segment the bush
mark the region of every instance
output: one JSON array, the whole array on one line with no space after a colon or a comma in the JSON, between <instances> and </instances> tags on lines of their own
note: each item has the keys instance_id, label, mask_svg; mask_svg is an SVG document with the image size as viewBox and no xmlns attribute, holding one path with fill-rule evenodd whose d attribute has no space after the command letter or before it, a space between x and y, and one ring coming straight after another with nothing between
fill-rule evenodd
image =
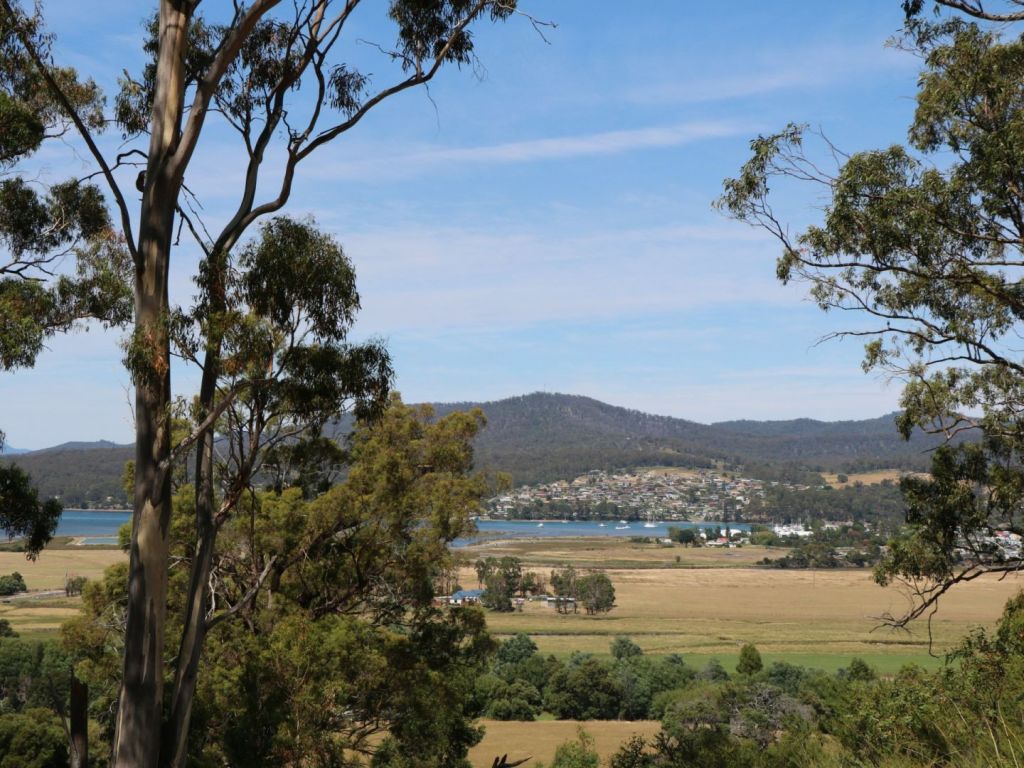
<instances>
[{"instance_id":1,"label":"bush","mask_svg":"<svg viewBox=\"0 0 1024 768\"><path fill-rule=\"evenodd\" d=\"M66 596L73 596L80 595L84 588L87 578L83 576L68 576L65 581L65 588Z\"/></svg>"},{"instance_id":2,"label":"bush","mask_svg":"<svg viewBox=\"0 0 1024 768\"><path fill-rule=\"evenodd\" d=\"M763 663L759 652L755 646L751 644L745 644L741 649L739 659L737 666L737 673L744 675L752 675L761 671L763 667Z\"/></svg>"},{"instance_id":3,"label":"bush","mask_svg":"<svg viewBox=\"0 0 1024 768\"><path fill-rule=\"evenodd\" d=\"M23 578L20 573L15 572L6 576L0 576L0 596L7 596L22 592L27 591L27 587Z\"/></svg>"}]
</instances>

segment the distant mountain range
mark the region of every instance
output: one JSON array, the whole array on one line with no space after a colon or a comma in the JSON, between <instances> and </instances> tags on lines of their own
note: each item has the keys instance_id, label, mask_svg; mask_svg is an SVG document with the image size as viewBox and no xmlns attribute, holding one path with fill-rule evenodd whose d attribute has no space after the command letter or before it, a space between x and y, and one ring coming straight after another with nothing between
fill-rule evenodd
<instances>
[{"instance_id":1,"label":"distant mountain range","mask_svg":"<svg viewBox=\"0 0 1024 768\"><path fill-rule=\"evenodd\" d=\"M805 419L782 421L739 420L705 424L613 406L584 396L536 393L492 402L434 404L438 414L478 407L487 415L488 425L475 444L477 466L483 469L510 472L516 485L572 478L589 470L660 466L725 467L768 479L800 479L819 471L856 471L884 468L919 470L928 468L928 450L938 443L922 432L906 442L895 432L894 413L870 420L827 422ZM125 462L133 457L133 446L102 441L65 443L48 449L7 457L31 473L43 496L60 496L67 506L103 503L109 498L123 501L120 479ZM342 436L349 422L343 421L335 433Z\"/></svg>"}]
</instances>

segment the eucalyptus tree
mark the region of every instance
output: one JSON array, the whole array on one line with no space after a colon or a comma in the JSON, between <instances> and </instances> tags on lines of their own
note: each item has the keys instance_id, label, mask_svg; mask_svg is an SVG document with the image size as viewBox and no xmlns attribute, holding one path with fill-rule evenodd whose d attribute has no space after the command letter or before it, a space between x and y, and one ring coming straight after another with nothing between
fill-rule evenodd
<instances>
[{"instance_id":1,"label":"eucalyptus tree","mask_svg":"<svg viewBox=\"0 0 1024 768\"><path fill-rule=\"evenodd\" d=\"M47 338L86 319L96 319L108 325L121 325L131 317L131 303L124 279L128 262L110 222L100 189L87 181L71 179L43 188L32 175L18 170L18 163L32 156L45 141L65 135L72 126L42 79L28 63L7 16L0 15L0 160L0 372L33 365ZM26 552L33 557L53 535L62 507L54 500L40 500L25 471L11 465L0 468L0 528L10 536L24 536ZM59 68L52 73L88 124L98 128L101 117L99 90L92 81L81 82L73 68ZM21 31L43 49L48 44L35 19ZM73 270L60 270L67 259L75 261ZM0 431L0 450L5 436Z\"/></svg>"},{"instance_id":2,"label":"eucalyptus tree","mask_svg":"<svg viewBox=\"0 0 1024 768\"><path fill-rule=\"evenodd\" d=\"M907 504L907 532L895 539L875 575L882 584L898 579L911 587L914 602L905 615L884 617L899 626L934 609L940 597L954 585L990 573L1013 573L1024 565L1019 536L1024 533L1024 362L1017 342L1024 329L1024 137L1024 41L1011 27L983 25L962 15L926 16L923 2L906 2L907 24L901 44L917 53L924 64L907 145L846 155L819 134L821 151L809 148L807 128L795 125L751 142L753 153L737 178L727 180L719 205L736 218L765 228L782 244L777 269L780 280L804 282L822 310L850 313L864 323L834 335L866 339L864 369L887 372L903 382L898 428L907 438L916 427L947 438L933 456L931 478L906 478L901 485ZM772 186L811 186L827 199L821 221L792 234L773 204ZM981 21L1024 21L1024 11L1016 1L996 11L971 1L939 3Z\"/></svg>"},{"instance_id":3,"label":"eucalyptus tree","mask_svg":"<svg viewBox=\"0 0 1024 768\"><path fill-rule=\"evenodd\" d=\"M0 0L0 20L9 32L4 41L21 58L16 71L31 72L92 159L112 207L118 246L129 262L134 315L125 357L135 385L136 456L123 678L114 751L114 765L154 765L178 760L176 748L163 746L164 656L171 486L174 463L192 449L196 456L196 528L201 532L191 561L193 598L187 603L188 647L178 650L170 722L187 724L193 663L202 647L203 626L211 622L207 585L200 578L219 525L233 510L232 494L245 486L259 465L258 438L294 431L303 419L314 427L345 401L378 401L390 374L386 359L376 344L357 351L343 341L357 302L349 286L329 284L347 295L311 297L297 319L282 303L303 292L272 264L271 248L234 255L250 227L287 206L297 173L316 151L349 131L379 104L393 96L429 83L446 64L467 65L475 60L473 26L482 21L502 21L517 13L515 0L392 0L385 10L396 34L393 46L381 46L380 81L353 66L344 50L363 4L358 0L256 0L211 6L195 0L159 0L144 44L149 62L138 75L124 74L109 117L90 83L83 87L54 62L38 6L27 10L14 0ZM219 227L202 220L185 184L201 139L214 123L234 131L244 156L243 180L231 212ZM171 306L167 276L183 232L200 254L197 305L187 310ZM264 242L280 238L289 256L303 239L325 258L310 258L303 276L312 279L336 255L300 224L279 222L262 230ZM197 399L188 405L176 399L171 384L171 355L179 354L200 366L202 379ZM235 437L221 499L215 486L215 431L223 425ZM107 156L98 133L114 121L127 142L114 157ZM193 429L180 443L172 444L172 420L185 412ZM231 276L238 267L271 280L261 287ZM142 198L136 216L129 198L129 175ZM327 304L340 297L344 310L333 315ZM242 599L254 600L258 587ZM100 255L104 267L114 258Z\"/></svg>"}]
</instances>

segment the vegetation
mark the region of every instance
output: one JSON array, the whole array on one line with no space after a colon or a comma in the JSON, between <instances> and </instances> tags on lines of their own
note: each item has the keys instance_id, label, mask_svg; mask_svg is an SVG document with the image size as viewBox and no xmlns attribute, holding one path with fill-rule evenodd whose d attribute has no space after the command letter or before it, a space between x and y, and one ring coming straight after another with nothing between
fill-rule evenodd
<instances>
[{"instance_id":1,"label":"vegetation","mask_svg":"<svg viewBox=\"0 0 1024 768\"><path fill-rule=\"evenodd\" d=\"M947 441L932 456L930 478L909 477L902 480L909 530L895 542L876 572L880 581L902 580L916 595L912 607L889 619L900 626L929 611L952 586L986 572L1015 572L1021 565L1020 549L1000 546L996 534L1024 530L1018 517L1024 492L1024 430L1019 419L1024 372L1013 341L1022 331L1018 273L1023 264L1024 221L1020 214L1024 159L1016 139L1024 125L1024 109L1018 97L1024 70L1024 42L1002 24L1024 19L1020 12L1001 13L972 2L939 1L960 14L930 16L921 0L908 0L903 47L913 48L924 64L907 145L846 155L829 145L824 149L840 162L832 173L805 146L805 129L796 125L752 141L753 155L736 179L727 180L720 205L736 217L767 229L783 246L778 268L779 279L803 281L822 309L850 310L867 318L870 325L838 334L866 337L864 368L888 371L905 381L898 424L905 438L922 429ZM801 179L828 197L822 221L793 236L772 211L769 188L779 179ZM972 442L956 441L968 433Z\"/></svg>"},{"instance_id":2,"label":"vegetation","mask_svg":"<svg viewBox=\"0 0 1024 768\"><path fill-rule=\"evenodd\" d=\"M33 487L30 476L23 470L13 465L0 466L0 528L10 537L23 537L22 545L29 556L34 556L49 541L57 527L62 509L61 503L51 499L40 502L37 489Z\"/></svg>"},{"instance_id":3,"label":"vegetation","mask_svg":"<svg viewBox=\"0 0 1024 768\"><path fill-rule=\"evenodd\" d=\"M506 19L516 10L513 2L446 0L426 4L396 0L387 10L397 38L392 50L384 51L374 81L338 58L355 5L321 0L289 7L270 0L224 9L160 0L143 42L146 62L141 72L124 74L110 114L97 85L51 63L51 45L39 7L0 0L5 123L17 128L5 134L0 159L7 167L69 130L78 133L116 215L108 216L103 193L93 186L52 187L45 203L26 193L20 177L3 181L2 208L20 213L4 236L13 247L2 288L15 324L1 333L3 367L30 364L47 334L62 329L82 312L61 312L65 279L53 276L49 254L70 255L90 298L102 296L101 307L84 306L87 316L133 324L124 355L135 386L136 453L123 673L114 761L118 765L183 765L210 590L209 586L217 533L232 513L272 441L308 436L352 399L361 405L382 402L391 378L389 360L378 343L352 345L345 340L358 304L351 269L338 248L304 222L265 221L258 239L248 248L239 247L250 228L288 204L296 169L313 153L359 123L376 105L398 93L429 83L445 64L469 64L474 54L474 22ZM171 713L162 712L172 487L175 464L191 455L195 458L194 509L197 551L187 562L193 598L182 602L184 630L169 694ZM219 231L210 231L192 199L185 201L184 182L201 136L220 119L236 131L246 160L236 208ZM191 235L202 256L195 278L199 296L193 308L171 306L166 278L176 250L175 226ZM203 371L198 396L188 406L177 400L171 382L171 353ZM142 203L134 220L117 170L124 165L145 168L135 179ZM96 136L111 124L120 127L124 141L115 160L104 155ZM230 466L214 469L214 434L233 441ZM49 226L51 201L75 226L64 232ZM273 163L281 184L268 194L261 180ZM188 420L185 437L171 442L175 418Z\"/></svg>"},{"instance_id":4,"label":"vegetation","mask_svg":"<svg viewBox=\"0 0 1024 768\"><path fill-rule=\"evenodd\" d=\"M482 409L489 419L489 428L476 439L474 447L480 469L508 473L517 485L571 478L595 469L609 470L658 466L726 469L768 481L821 486L821 471L839 469L848 472L881 467L923 471L929 467L924 436L916 436L908 446L893 430L893 416L858 422L735 422L705 426L682 420L644 414L576 396L537 394L494 402L465 405ZM10 458L38 479L41 497L59 496L67 507L122 505L126 499L119 482L124 463L133 457L133 447L108 444L76 444ZM582 513L615 521L625 515L614 505L590 505L585 508L550 503L529 512L527 516L563 518ZM859 501L838 502L837 515L869 514L874 501L884 502L883 514L900 514L902 509L891 510L892 500L868 490ZM325 426L325 433L343 442L353 423L344 417L339 423ZM436 406L441 415L456 409L452 404ZM778 457L798 450L798 456L780 461Z\"/></svg>"},{"instance_id":5,"label":"vegetation","mask_svg":"<svg viewBox=\"0 0 1024 768\"><path fill-rule=\"evenodd\" d=\"M11 573L13 574L0 576L0 596L7 596L21 592L26 591L27 587L23 578L19 572Z\"/></svg>"}]
</instances>

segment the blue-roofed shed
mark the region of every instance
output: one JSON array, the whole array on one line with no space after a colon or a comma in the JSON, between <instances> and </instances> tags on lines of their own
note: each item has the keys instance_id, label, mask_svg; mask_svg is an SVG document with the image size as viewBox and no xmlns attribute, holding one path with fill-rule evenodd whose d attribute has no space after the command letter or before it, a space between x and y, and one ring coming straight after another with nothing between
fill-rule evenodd
<instances>
[{"instance_id":1,"label":"blue-roofed shed","mask_svg":"<svg viewBox=\"0 0 1024 768\"><path fill-rule=\"evenodd\" d=\"M460 590L454 593L450 599L450 603L454 605L462 605L479 603L485 590L481 589L472 589L468 590Z\"/></svg>"}]
</instances>

